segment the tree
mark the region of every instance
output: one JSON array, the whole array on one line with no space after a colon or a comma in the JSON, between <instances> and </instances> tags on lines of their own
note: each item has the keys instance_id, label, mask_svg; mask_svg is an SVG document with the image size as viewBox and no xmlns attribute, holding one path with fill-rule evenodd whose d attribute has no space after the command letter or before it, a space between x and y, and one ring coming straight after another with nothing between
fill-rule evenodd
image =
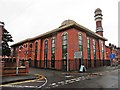
<instances>
[{"instance_id":1,"label":"tree","mask_svg":"<svg viewBox=\"0 0 120 90\"><path fill-rule=\"evenodd\" d=\"M2 46L2 56L10 56L11 52L8 42L13 42L13 40L11 34L9 34L9 33L2 25L2 44L1 42ZM1 23L4 25L4 22Z\"/></svg>"}]
</instances>

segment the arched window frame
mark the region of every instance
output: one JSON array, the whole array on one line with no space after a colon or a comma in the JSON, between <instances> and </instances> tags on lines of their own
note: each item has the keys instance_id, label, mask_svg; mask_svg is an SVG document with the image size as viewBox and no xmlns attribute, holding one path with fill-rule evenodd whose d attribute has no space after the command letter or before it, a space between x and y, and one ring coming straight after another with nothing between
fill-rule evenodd
<instances>
[{"instance_id":1,"label":"arched window frame","mask_svg":"<svg viewBox=\"0 0 120 90\"><path fill-rule=\"evenodd\" d=\"M33 46L33 44L31 42L29 46L31 49Z\"/></svg>"},{"instance_id":2,"label":"arched window frame","mask_svg":"<svg viewBox=\"0 0 120 90\"><path fill-rule=\"evenodd\" d=\"M87 47L88 59L89 61L91 58L91 52L90 43L90 39L91 38L87 37Z\"/></svg>"},{"instance_id":3,"label":"arched window frame","mask_svg":"<svg viewBox=\"0 0 120 90\"><path fill-rule=\"evenodd\" d=\"M62 35L62 59L67 59L67 52L68 40L68 33L66 32L65 31Z\"/></svg>"},{"instance_id":4,"label":"arched window frame","mask_svg":"<svg viewBox=\"0 0 120 90\"><path fill-rule=\"evenodd\" d=\"M48 52L48 39L45 39L44 42L44 53L47 54Z\"/></svg>"},{"instance_id":5,"label":"arched window frame","mask_svg":"<svg viewBox=\"0 0 120 90\"><path fill-rule=\"evenodd\" d=\"M79 47L79 51L82 51L83 49L83 40L82 33L78 33L78 39Z\"/></svg>"},{"instance_id":6,"label":"arched window frame","mask_svg":"<svg viewBox=\"0 0 120 90\"><path fill-rule=\"evenodd\" d=\"M78 32L78 38L79 50L82 54L80 55L83 55L83 40L82 33L80 32ZM82 57L83 59L83 56Z\"/></svg>"},{"instance_id":7,"label":"arched window frame","mask_svg":"<svg viewBox=\"0 0 120 90\"><path fill-rule=\"evenodd\" d=\"M38 42L36 40L35 45L35 60L37 60L37 56L38 48Z\"/></svg>"},{"instance_id":8,"label":"arched window frame","mask_svg":"<svg viewBox=\"0 0 120 90\"><path fill-rule=\"evenodd\" d=\"M46 61L48 58L48 39L45 39L44 42L44 60ZM46 67L46 66L45 65L45 67Z\"/></svg>"},{"instance_id":9,"label":"arched window frame","mask_svg":"<svg viewBox=\"0 0 120 90\"><path fill-rule=\"evenodd\" d=\"M93 48L94 60L96 60L96 41L97 40L93 39Z\"/></svg>"},{"instance_id":10,"label":"arched window frame","mask_svg":"<svg viewBox=\"0 0 120 90\"><path fill-rule=\"evenodd\" d=\"M101 41L101 45L102 53L102 59L104 59L104 43L105 42Z\"/></svg>"},{"instance_id":11,"label":"arched window frame","mask_svg":"<svg viewBox=\"0 0 120 90\"><path fill-rule=\"evenodd\" d=\"M51 42L51 60L55 60L55 44L56 40L55 42L55 37L52 37Z\"/></svg>"}]
</instances>

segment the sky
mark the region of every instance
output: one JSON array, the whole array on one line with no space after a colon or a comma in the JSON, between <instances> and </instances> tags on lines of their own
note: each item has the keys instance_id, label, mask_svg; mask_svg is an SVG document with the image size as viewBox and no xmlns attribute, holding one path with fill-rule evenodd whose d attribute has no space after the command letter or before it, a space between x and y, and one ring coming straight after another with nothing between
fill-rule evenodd
<instances>
[{"instance_id":1,"label":"sky","mask_svg":"<svg viewBox=\"0 0 120 90\"><path fill-rule=\"evenodd\" d=\"M100 8L102 11L103 17L102 24L104 33L104 37L108 39L108 40L106 43L107 46L110 42L111 43L117 46L118 46L118 4L119 0L0 0L0 21L4 22L5 23L5 27L10 33L13 37L14 42L10 43L10 45L11 45L25 39L34 37L36 36L52 30L59 27L63 21L69 19L73 20L79 24L82 25L95 32L96 28L96 24L94 18L94 12L96 8Z\"/></svg>"}]
</instances>

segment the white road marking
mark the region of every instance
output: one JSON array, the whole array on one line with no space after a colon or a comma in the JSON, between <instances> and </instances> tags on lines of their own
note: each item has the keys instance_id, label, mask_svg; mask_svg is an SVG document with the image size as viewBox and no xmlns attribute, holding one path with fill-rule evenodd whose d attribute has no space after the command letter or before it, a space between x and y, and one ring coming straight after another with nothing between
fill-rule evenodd
<instances>
[{"instance_id":1,"label":"white road marking","mask_svg":"<svg viewBox=\"0 0 120 90\"><path fill-rule=\"evenodd\" d=\"M28 86L16 85L6 85L1 87L7 87L20 88L37 88L37 86Z\"/></svg>"},{"instance_id":2,"label":"white road marking","mask_svg":"<svg viewBox=\"0 0 120 90\"><path fill-rule=\"evenodd\" d=\"M59 83L57 84L64 85L64 81L59 81L61 82L57 82Z\"/></svg>"},{"instance_id":3,"label":"white road marking","mask_svg":"<svg viewBox=\"0 0 120 90\"><path fill-rule=\"evenodd\" d=\"M89 77L89 76L84 77L83 75L82 77L72 78L74 79L69 79L64 81L60 81L55 83L55 82L51 84L49 84L47 88L57 87L60 86L73 83L75 82L79 82L81 80L85 80L86 77L90 78Z\"/></svg>"},{"instance_id":4,"label":"white road marking","mask_svg":"<svg viewBox=\"0 0 120 90\"><path fill-rule=\"evenodd\" d=\"M57 84L56 83L52 83L53 86Z\"/></svg>"},{"instance_id":5,"label":"white road marking","mask_svg":"<svg viewBox=\"0 0 120 90\"><path fill-rule=\"evenodd\" d=\"M54 85L56 86L52 86L54 87L58 87L60 85Z\"/></svg>"},{"instance_id":6,"label":"white road marking","mask_svg":"<svg viewBox=\"0 0 120 90\"><path fill-rule=\"evenodd\" d=\"M37 89L41 88L47 84L47 78L45 78L44 77L45 81L41 81L35 80L24 81L25 84L26 83L34 83L32 82L44 83L40 86L33 86L21 85L16 85L14 84L19 84L24 83L22 82L20 82L8 84L4 85L0 85L0 87L8 87L21 88L37 88Z\"/></svg>"},{"instance_id":7,"label":"white road marking","mask_svg":"<svg viewBox=\"0 0 120 90\"><path fill-rule=\"evenodd\" d=\"M47 82L47 78L43 78L45 79L45 83L38 87L38 89L41 88L46 85L48 81Z\"/></svg>"},{"instance_id":8,"label":"white road marking","mask_svg":"<svg viewBox=\"0 0 120 90\"><path fill-rule=\"evenodd\" d=\"M67 78L74 77L72 76L64 76Z\"/></svg>"}]
</instances>

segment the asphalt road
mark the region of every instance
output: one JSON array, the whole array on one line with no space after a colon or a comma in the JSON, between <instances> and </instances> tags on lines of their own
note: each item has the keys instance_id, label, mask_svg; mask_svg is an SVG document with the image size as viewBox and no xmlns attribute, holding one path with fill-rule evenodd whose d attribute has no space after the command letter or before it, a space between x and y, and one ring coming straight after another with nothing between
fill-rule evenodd
<instances>
[{"instance_id":1,"label":"asphalt road","mask_svg":"<svg viewBox=\"0 0 120 90\"><path fill-rule=\"evenodd\" d=\"M90 78L92 79L83 80L79 80L79 77L78 79L77 77L78 81L76 81L73 79L74 80L72 83L72 79L69 84L63 83L65 84L58 84L60 83L54 84L56 83L52 84L53 86L53 88L67 88L65 89L69 88L67 89L71 88L74 89L78 89L82 90L79 88L88 88L86 89L90 88L88 89L92 88L90 89L95 88L98 90L98 89L102 90L106 88L110 89L114 89L117 90L119 85L118 84L119 80L118 77L120 77L120 74L118 74L118 70L114 70L114 71L104 73L104 75L96 77Z\"/></svg>"},{"instance_id":2,"label":"asphalt road","mask_svg":"<svg viewBox=\"0 0 120 90\"><path fill-rule=\"evenodd\" d=\"M78 73L70 74L64 74L63 72L57 71L47 70L43 70L42 73L40 69L38 69L32 68L31 70L33 74L37 73L40 74L45 75L46 78L45 78L41 80L36 80L24 82L9 84L5 86L3 86L2 90L39 90L43 89L42 90L46 89L50 90L54 88L54 90L63 88L67 89L68 87L68 89L72 88L72 90L77 90L77 89L81 90L81 88L95 88L98 90L98 89L103 90L103 88L108 88L108 89L109 90L109 88L119 88L117 87L120 86L119 84L118 86L118 82L120 75L120 74L118 69L111 71L107 71L106 73L106 71L101 74L102 73L97 74L93 75L95 74L87 74L83 75ZM88 89L90 90L92 89Z\"/></svg>"}]
</instances>

